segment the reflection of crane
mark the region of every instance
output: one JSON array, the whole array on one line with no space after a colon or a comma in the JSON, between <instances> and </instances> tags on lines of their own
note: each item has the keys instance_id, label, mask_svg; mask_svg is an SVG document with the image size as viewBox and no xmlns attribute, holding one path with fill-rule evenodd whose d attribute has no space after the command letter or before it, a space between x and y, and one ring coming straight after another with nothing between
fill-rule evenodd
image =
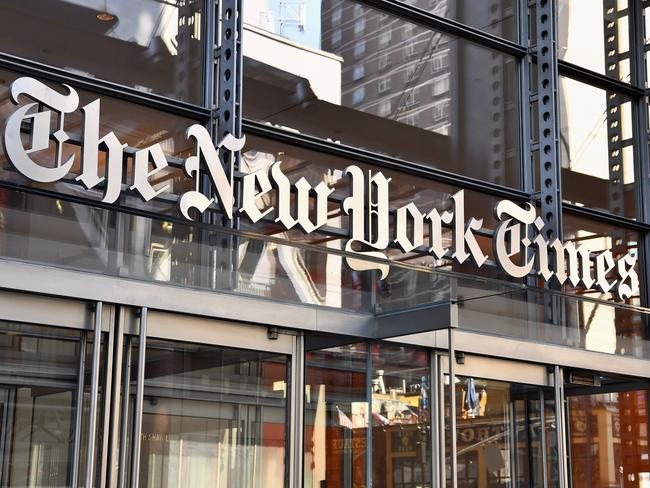
<instances>
[{"instance_id":1,"label":"reflection of crane","mask_svg":"<svg viewBox=\"0 0 650 488\"><path fill-rule=\"evenodd\" d=\"M279 24L279 33L282 34L283 28L286 26L297 26L300 31L304 31L305 27L306 6L304 0L297 0L292 1L279 1L279 16L278 20Z\"/></svg>"}]
</instances>

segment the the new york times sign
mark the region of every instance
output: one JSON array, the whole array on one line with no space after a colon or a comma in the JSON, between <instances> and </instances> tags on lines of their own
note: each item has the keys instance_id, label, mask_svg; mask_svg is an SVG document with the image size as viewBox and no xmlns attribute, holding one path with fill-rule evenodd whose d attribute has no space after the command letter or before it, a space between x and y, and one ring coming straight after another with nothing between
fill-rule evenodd
<instances>
[{"instance_id":1,"label":"the new york times sign","mask_svg":"<svg viewBox=\"0 0 650 488\"><path fill-rule=\"evenodd\" d=\"M76 178L86 189L103 188L103 203L116 202L122 190L125 145L121 143L114 133L100 134L100 99L80 107L76 91L65 84L61 93L32 78L23 77L11 85L11 99L18 107L6 122L3 137L5 152L13 167L28 179L43 183L57 182L67 176L74 163L74 155L64 156L62 147L69 137L64 128L65 115L80 110L83 118L80 173ZM350 180L350 193L342 202L342 211L350 218L349 238L344 249L359 258L347 257L347 265L356 270L378 269L383 279L388 274L389 264L360 258L367 256L386 258L385 250L394 242L404 253L423 248L437 259L447 258L462 263L471 260L480 268L488 258L476 240L475 232L481 228L483 220L465 216L463 190L451 196L451 211L418 208L413 202L400 207L390 216L390 180L380 172L364 171L353 164L343 171ZM304 177L292 184L283 171L281 161L243 177L241 207L235 208L232 180L228 177L219 157L219 150L234 152L242 150L245 140L229 136L215 145L204 126L196 124L187 128L185 138L195 143L195 153L183 161L184 173L194 182L193 189L179 196L179 211L187 219L204 212L216 201L225 216L231 220L236 211L254 223L264 218L273 218L287 230L297 227L308 233L315 232L327 223L328 200L333 191L324 181L313 187ZM638 293L639 280L635 269L636 255L627 254L615 260L610 249L593 255L586 245L545 239L543 231L544 223L530 203L523 207L505 199L495 206L495 214L499 222L493 237L493 250L497 264L510 276L519 278L534 273L544 280L616 293L622 300ZM138 195L146 202L169 190L169 185L154 188L149 180L169 165L160 144L138 149L133 158L129 190ZM53 164L45 166L34 161L29 155L48 149L53 142L56 146ZM199 172L201 167L211 179L214 191L212 199L198 191ZM450 249L443 245L443 229L446 225L452 228L453 240ZM274 192L276 205L265 208L260 197ZM99 150L106 152L105 164L100 171ZM55 131L51 130L53 116L58 123Z\"/></svg>"}]
</instances>

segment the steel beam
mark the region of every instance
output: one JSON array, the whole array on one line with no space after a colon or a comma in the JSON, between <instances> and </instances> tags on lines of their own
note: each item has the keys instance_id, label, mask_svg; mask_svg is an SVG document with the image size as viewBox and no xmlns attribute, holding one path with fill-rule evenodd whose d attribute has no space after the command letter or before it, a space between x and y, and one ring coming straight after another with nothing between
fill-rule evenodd
<instances>
[{"instance_id":1,"label":"steel beam","mask_svg":"<svg viewBox=\"0 0 650 488\"><path fill-rule=\"evenodd\" d=\"M139 485L139 480L140 458L143 404L145 373L146 343L147 337L147 319L148 309L143 307L140 314L139 347L135 402L134 413L134 422L133 435L131 445L131 460L130 487L137 488Z\"/></svg>"},{"instance_id":2,"label":"steel beam","mask_svg":"<svg viewBox=\"0 0 650 488\"><path fill-rule=\"evenodd\" d=\"M103 307L102 302L97 302L95 308L93 335L93 346L90 383L90 398L87 430L86 457L86 476L84 486L89 487L95 486L95 455L98 401L99 391L99 378L100 360L102 315Z\"/></svg>"}]
</instances>

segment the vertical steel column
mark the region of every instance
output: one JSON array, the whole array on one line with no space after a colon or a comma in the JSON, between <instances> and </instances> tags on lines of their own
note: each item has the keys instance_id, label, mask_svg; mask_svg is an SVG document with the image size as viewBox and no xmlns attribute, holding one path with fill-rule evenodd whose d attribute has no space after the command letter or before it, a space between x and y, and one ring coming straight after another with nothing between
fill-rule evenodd
<instances>
[{"instance_id":1,"label":"vertical steel column","mask_svg":"<svg viewBox=\"0 0 650 488\"><path fill-rule=\"evenodd\" d=\"M303 480L303 461L304 453L303 442L304 420L305 380L304 372L305 368L304 363L305 359L304 342L304 335L300 334L293 337L291 364L291 388L290 386L291 398L289 424L290 440L288 444L290 449L288 454L289 464L289 488L298 488L302 486Z\"/></svg>"},{"instance_id":2,"label":"vertical steel column","mask_svg":"<svg viewBox=\"0 0 650 488\"><path fill-rule=\"evenodd\" d=\"M243 33L243 19L242 10L243 2L239 0L221 0L220 7L218 76L215 76L217 86L214 104L218 108L216 122L215 135L216 142L221 141L228 133L241 138L241 99L243 55L241 45ZM236 285L237 243L232 236L222 235L215 246L220 251L213 255L214 259L212 265L216 273L214 285L218 288L233 289ZM223 149L220 153L221 159L233 185L237 205L239 204L240 192L238 186L234 180L235 171L239 168L239 153L235 154ZM239 227L238 218L236 217L231 221L214 222L222 226Z\"/></svg>"},{"instance_id":3,"label":"vertical steel column","mask_svg":"<svg viewBox=\"0 0 650 488\"><path fill-rule=\"evenodd\" d=\"M539 183L541 212L545 226L543 230L545 239L563 239L562 224L561 167L559 148L558 73L556 35L556 13L554 0L536 0L536 18L537 95L538 105L538 117L539 169L540 179ZM562 312L559 302L552 296L546 294L544 308L547 322L558 325L562 323ZM550 281L547 286L558 289L560 285L555 281ZM549 255L549 263L552 267L555 263L555 256Z\"/></svg>"},{"instance_id":4,"label":"vertical steel column","mask_svg":"<svg viewBox=\"0 0 650 488\"><path fill-rule=\"evenodd\" d=\"M366 450L365 454L366 460L366 486L371 487L373 484L373 478L372 439L373 435L372 426L372 376L373 372L372 363L372 347L373 343L369 342L367 345L366 378L366 385L365 385L367 400L367 406L368 410L367 415L366 442ZM352 444L350 444L350 451L352 451Z\"/></svg>"},{"instance_id":5,"label":"vertical steel column","mask_svg":"<svg viewBox=\"0 0 650 488\"><path fill-rule=\"evenodd\" d=\"M204 106L210 110L210 116L206 128L214 138L215 133L217 110L215 99L215 72L217 68L218 48L216 40L218 27L217 16L219 0L207 0L205 4L205 19L204 23L205 39L203 100ZM201 242L205 244L202 248L200 260L201 264L201 283L207 287L214 287L215 283L211 247L207 245L210 241L209 231L201 230ZM211 196L212 190L209 176L205 174L200 176L200 189L206 195ZM211 221L211 215L207 212L201 215L202 222L208 225Z\"/></svg>"},{"instance_id":6,"label":"vertical steel column","mask_svg":"<svg viewBox=\"0 0 650 488\"><path fill-rule=\"evenodd\" d=\"M558 366L554 366L554 383L555 393L556 415L557 448L558 454L558 477L561 488L566 488L569 486L568 481L568 474L566 450L566 440L565 429L566 425L565 418L564 395L564 382L563 369Z\"/></svg>"},{"instance_id":7,"label":"vertical steel column","mask_svg":"<svg viewBox=\"0 0 650 488\"><path fill-rule=\"evenodd\" d=\"M456 423L456 405L455 382L455 351L453 343L453 328L449 326L448 331L449 377L449 395L450 413L449 417L450 425L450 449L451 471L451 488L457 488L457 446Z\"/></svg>"},{"instance_id":8,"label":"vertical steel column","mask_svg":"<svg viewBox=\"0 0 650 488\"><path fill-rule=\"evenodd\" d=\"M638 219L644 222L650 222L650 157L648 145L648 101L646 96L633 100L634 136L636 141L635 154L636 167L635 171L637 211ZM632 78L637 86L645 88L647 83L645 61L645 40L643 2L633 0L629 5L630 18L629 22L631 34L630 44L631 56L630 63L632 74ZM650 233L643 233L640 245L641 254L640 277L644 291L641 297L641 304L647 306L650 302ZM645 321L646 337L650 336L650 325Z\"/></svg>"},{"instance_id":9,"label":"vertical steel column","mask_svg":"<svg viewBox=\"0 0 650 488\"><path fill-rule=\"evenodd\" d=\"M547 449L546 428L545 407L545 403L544 390L540 388L539 392L540 412L540 444L542 452L542 467L543 487L548 488L548 473L546 468L548 461Z\"/></svg>"},{"instance_id":10,"label":"vertical steel column","mask_svg":"<svg viewBox=\"0 0 650 488\"><path fill-rule=\"evenodd\" d=\"M539 132L538 136L540 156L540 189L542 216L545 223L545 237L550 240L555 238L562 239L561 210L561 171L559 154L558 87L557 61L556 44L556 18L553 0L537 0L536 7L537 36L536 43L539 116L538 114Z\"/></svg>"},{"instance_id":11,"label":"vertical steel column","mask_svg":"<svg viewBox=\"0 0 650 488\"><path fill-rule=\"evenodd\" d=\"M444 482L440 472L441 466L439 460L441 450L444 456L444 442L440 444L440 431L445 432L442 423L442 419L445 415L441 415L440 406L440 400L442 396L441 387L443 386L440 381L438 356L434 350L430 353L429 388L430 416L430 427L429 431L431 447L431 465L430 486L436 486L437 481L440 487L444 486Z\"/></svg>"},{"instance_id":12,"label":"vertical steel column","mask_svg":"<svg viewBox=\"0 0 650 488\"><path fill-rule=\"evenodd\" d=\"M88 421L88 429L86 451L87 451L86 466L86 478L83 486L89 488L94 486L95 462L95 446L97 419L97 413L99 389L99 370L101 342L101 332L103 305L102 302L97 302L95 308L93 336L93 347L91 371L90 386L90 399Z\"/></svg>"},{"instance_id":13,"label":"vertical steel column","mask_svg":"<svg viewBox=\"0 0 650 488\"><path fill-rule=\"evenodd\" d=\"M105 486L109 488L113 488L117 486L118 481L119 463L119 449L120 431L121 423L126 422L124 416L120 422L121 414L121 410L120 406L121 396L122 368L124 329L124 321L125 315L123 307L120 307L115 317L113 328L115 332L114 346L112 356L113 360L112 369L112 381L110 386L111 394L110 408L106 408L106 415L109 419L109 424L110 432L108 436L107 471L107 481Z\"/></svg>"},{"instance_id":14,"label":"vertical steel column","mask_svg":"<svg viewBox=\"0 0 650 488\"><path fill-rule=\"evenodd\" d=\"M607 91L606 96L606 114L608 153L609 193L608 197L609 203L608 207L611 213L618 215L624 215L624 189L623 166L623 153L621 145L622 139L622 122L621 105L626 100L615 92ZM619 58L619 44L618 25L619 15L617 8L617 0L604 0L602 6L604 23L603 46L607 76L616 79L620 79Z\"/></svg>"},{"instance_id":15,"label":"vertical steel column","mask_svg":"<svg viewBox=\"0 0 650 488\"><path fill-rule=\"evenodd\" d=\"M140 322L139 341L138 368L137 373L135 402L134 415L134 423L132 443L132 457L130 478L131 482L130 484L131 488L137 488L139 485L139 476L141 439L144 388L145 374L145 364L146 346L148 309L144 306L141 310Z\"/></svg>"},{"instance_id":16,"label":"vertical steel column","mask_svg":"<svg viewBox=\"0 0 650 488\"><path fill-rule=\"evenodd\" d=\"M74 441L72 459L72 465L71 488L77 488L79 480L79 472L81 445L81 436L83 409L84 387L85 365L86 361L87 331L84 330L81 337L79 352L80 355L79 360L78 383L77 387L76 406L74 428Z\"/></svg>"},{"instance_id":17,"label":"vertical steel column","mask_svg":"<svg viewBox=\"0 0 650 488\"><path fill-rule=\"evenodd\" d=\"M129 421L130 390L131 374L132 348L132 336L127 336L126 349L124 359L124 378L122 392L121 424L120 439L120 447L118 469L118 488L124 488L126 485L126 466L128 461L127 448L128 441Z\"/></svg>"},{"instance_id":18,"label":"vertical steel column","mask_svg":"<svg viewBox=\"0 0 650 488\"><path fill-rule=\"evenodd\" d=\"M112 401L113 367L114 365L114 349L116 330L113 311L115 307L111 307L109 317L109 329L107 339L105 346L105 356L106 360L103 390L103 407L102 411L103 417L100 426L102 434L99 456L98 455L99 467L99 487L105 487L109 458L109 442L111 435L111 426L110 417Z\"/></svg>"}]
</instances>

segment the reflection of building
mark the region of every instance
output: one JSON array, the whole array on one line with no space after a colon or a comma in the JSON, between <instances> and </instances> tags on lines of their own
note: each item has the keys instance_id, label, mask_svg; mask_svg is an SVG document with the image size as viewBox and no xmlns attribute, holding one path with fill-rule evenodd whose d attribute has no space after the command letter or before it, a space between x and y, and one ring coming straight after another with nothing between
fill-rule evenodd
<instances>
[{"instance_id":1,"label":"reflection of building","mask_svg":"<svg viewBox=\"0 0 650 488\"><path fill-rule=\"evenodd\" d=\"M364 112L443 134L448 136L450 125L450 51L449 38L439 33L434 33L418 28L414 24L398 22L395 18L375 10L369 11L360 4L354 4L337 0L324 0L323 4L322 21L322 50L338 54L344 59L341 79L343 104ZM446 8L446 0L434 0L435 10L443 13Z\"/></svg>"}]
</instances>

